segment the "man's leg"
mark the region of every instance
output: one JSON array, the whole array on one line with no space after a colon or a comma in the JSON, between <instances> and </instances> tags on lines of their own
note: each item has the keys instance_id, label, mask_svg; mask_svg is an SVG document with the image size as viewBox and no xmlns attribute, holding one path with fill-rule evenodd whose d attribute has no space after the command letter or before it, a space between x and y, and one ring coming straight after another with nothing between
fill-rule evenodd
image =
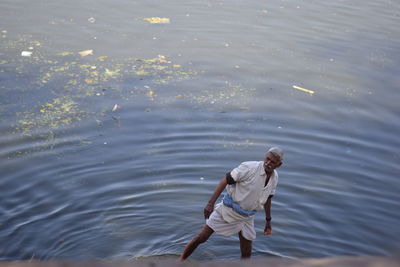
<instances>
[{"instance_id":1,"label":"man's leg","mask_svg":"<svg viewBox=\"0 0 400 267\"><path fill-rule=\"evenodd\" d=\"M241 256L242 259L250 258L251 257L252 249L252 241L247 239L243 237L241 230L239 233L240 244Z\"/></svg>"},{"instance_id":2,"label":"man's leg","mask_svg":"<svg viewBox=\"0 0 400 267\"><path fill-rule=\"evenodd\" d=\"M197 248L199 244L203 243L208 240L208 239L214 231L214 230L207 225L205 225L201 231L187 244L184 250L179 259L182 261L184 260L191 255L193 251Z\"/></svg>"}]
</instances>

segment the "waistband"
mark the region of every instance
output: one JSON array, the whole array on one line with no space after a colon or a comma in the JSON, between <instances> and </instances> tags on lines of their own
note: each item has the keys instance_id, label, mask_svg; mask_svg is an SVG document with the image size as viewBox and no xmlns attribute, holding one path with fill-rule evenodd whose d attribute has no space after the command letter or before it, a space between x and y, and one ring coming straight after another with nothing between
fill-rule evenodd
<instances>
[{"instance_id":1,"label":"waistband","mask_svg":"<svg viewBox=\"0 0 400 267\"><path fill-rule=\"evenodd\" d=\"M247 216L246 217L254 215L257 213L257 210L246 210L240 207L240 206L237 202L233 201L232 197L228 194L225 194L223 198L223 204L228 207L231 207L234 211L243 216Z\"/></svg>"}]
</instances>

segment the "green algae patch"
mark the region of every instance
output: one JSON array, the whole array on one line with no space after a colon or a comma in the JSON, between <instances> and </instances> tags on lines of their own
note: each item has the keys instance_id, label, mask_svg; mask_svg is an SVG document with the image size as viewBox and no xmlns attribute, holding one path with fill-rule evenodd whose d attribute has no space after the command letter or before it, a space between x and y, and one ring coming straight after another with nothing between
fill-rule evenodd
<instances>
[{"instance_id":1,"label":"green algae patch","mask_svg":"<svg viewBox=\"0 0 400 267\"><path fill-rule=\"evenodd\" d=\"M62 52L57 55L65 57L63 56L69 56L73 54L72 52Z\"/></svg>"},{"instance_id":2,"label":"green algae patch","mask_svg":"<svg viewBox=\"0 0 400 267\"><path fill-rule=\"evenodd\" d=\"M25 111L17 113L18 121L16 127L16 129L24 135L30 135L35 134L39 130L47 132L60 128L69 127L73 123L79 121L87 115L87 114L80 109L77 102L76 102L69 97L57 97L59 98L54 98L52 102L36 106L33 110Z\"/></svg>"},{"instance_id":3,"label":"green algae patch","mask_svg":"<svg viewBox=\"0 0 400 267\"><path fill-rule=\"evenodd\" d=\"M97 110L110 99L122 100L126 101L135 99L139 94L151 101L156 101L157 93L151 89L141 90L134 86L126 86L126 79L133 83L145 80L148 85L164 84L189 79L197 73L184 68L160 55L156 57L147 59L135 59L129 58L118 61L107 56L101 56L96 58L84 59L71 52L62 52L55 55L46 57L39 53L36 59L31 58L27 61L19 58L9 60L17 66L18 74L30 76L29 84L23 89L24 95L22 109L16 113L15 129L20 133L26 136L36 136L51 132L56 129L61 129L69 127L74 127L77 122L86 117L96 116ZM92 106L86 103L98 103ZM33 102L28 100L32 96Z\"/></svg>"},{"instance_id":4,"label":"green algae patch","mask_svg":"<svg viewBox=\"0 0 400 267\"><path fill-rule=\"evenodd\" d=\"M79 53L61 50L51 54L46 54L42 50L50 44L34 40L32 36L27 35L21 36L21 40L14 41L10 39L0 40L0 44L5 53L0 60L0 71L4 70L15 79L9 79L3 86L5 92L10 93L5 102L5 109L10 108L12 103L18 103L18 111L16 107L11 114L16 116L10 119L19 133L28 136L43 136L43 133L50 133L57 129L76 127L79 121L85 118L95 120L96 116L103 116L104 110L110 113L115 103L123 105L123 101L138 102L144 100L156 106L174 104L180 101L195 104L199 107L210 106L218 109L237 108L245 110L249 107L248 101L255 95L255 89L245 88L239 85L233 85L230 81L211 88L183 88L191 85L192 80L204 73L182 65L171 58L161 55L154 56L147 58L126 58L118 59L108 55L92 55L92 50L86 50ZM19 54L24 50L33 52L32 57L23 57ZM145 112L150 112L154 106L150 106ZM200 82L195 84L203 83L200 76ZM183 81L191 82L178 84Z\"/></svg>"},{"instance_id":5,"label":"green algae patch","mask_svg":"<svg viewBox=\"0 0 400 267\"><path fill-rule=\"evenodd\" d=\"M183 81L192 78L198 74L196 71L183 69L181 65L175 64L171 61L167 60L165 56L161 55L156 56L158 57L147 59L140 59L136 60L138 64L135 65L133 71L138 76L147 76L152 78L154 83L159 84L167 84L174 81Z\"/></svg>"},{"instance_id":6,"label":"green algae patch","mask_svg":"<svg viewBox=\"0 0 400 267\"><path fill-rule=\"evenodd\" d=\"M249 109L249 105L252 98L255 96L256 90L255 88L247 88L237 84L227 83L223 87L219 88L211 89L199 90L195 92L191 92L175 95L175 99L188 99L191 103L211 105L215 105L221 108L228 107L235 107L241 110L245 110Z\"/></svg>"}]
</instances>

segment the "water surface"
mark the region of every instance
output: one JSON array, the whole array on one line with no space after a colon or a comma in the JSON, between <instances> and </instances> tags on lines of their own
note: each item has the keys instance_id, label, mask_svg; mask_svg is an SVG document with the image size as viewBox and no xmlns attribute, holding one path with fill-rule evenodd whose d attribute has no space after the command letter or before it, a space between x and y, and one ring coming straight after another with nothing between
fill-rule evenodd
<instances>
[{"instance_id":1,"label":"water surface","mask_svg":"<svg viewBox=\"0 0 400 267\"><path fill-rule=\"evenodd\" d=\"M263 237L264 217L262 212L256 216L257 238L252 248L256 257L292 257L297 258L354 255L394 255L400 249L399 180L399 89L400 5L395 1L239 1L116 1L18 1L2 0L1 4L0 77L0 260L53 259L127 259L152 256L174 257L203 225L202 210L222 176L243 161L262 160L267 147L277 144L285 149L286 155L272 209L273 236ZM238 237L225 238L215 235L192 255L195 260L239 259ZM143 19L151 17L170 18L169 24L151 24ZM82 57L79 52L92 49L94 54ZM30 57L21 57L21 51L33 52ZM310 91L300 91L294 85Z\"/></svg>"}]
</instances>

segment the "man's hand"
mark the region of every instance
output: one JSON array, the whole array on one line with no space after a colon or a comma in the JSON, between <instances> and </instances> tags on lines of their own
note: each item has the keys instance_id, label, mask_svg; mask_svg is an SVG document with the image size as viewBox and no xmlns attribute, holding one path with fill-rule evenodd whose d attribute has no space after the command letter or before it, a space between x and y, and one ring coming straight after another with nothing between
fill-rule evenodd
<instances>
[{"instance_id":1,"label":"man's hand","mask_svg":"<svg viewBox=\"0 0 400 267\"><path fill-rule=\"evenodd\" d=\"M208 203L204 209L204 215L205 219L208 219L212 212L213 212L214 204L210 203Z\"/></svg>"},{"instance_id":2,"label":"man's hand","mask_svg":"<svg viewBox=\"0 0 400 267\"><path fill-rule=\"evenodd\" d=\"M267 221L264 229L264 235L272 235L272 228L271 221Z\"/></svg>"}]
</instances>

